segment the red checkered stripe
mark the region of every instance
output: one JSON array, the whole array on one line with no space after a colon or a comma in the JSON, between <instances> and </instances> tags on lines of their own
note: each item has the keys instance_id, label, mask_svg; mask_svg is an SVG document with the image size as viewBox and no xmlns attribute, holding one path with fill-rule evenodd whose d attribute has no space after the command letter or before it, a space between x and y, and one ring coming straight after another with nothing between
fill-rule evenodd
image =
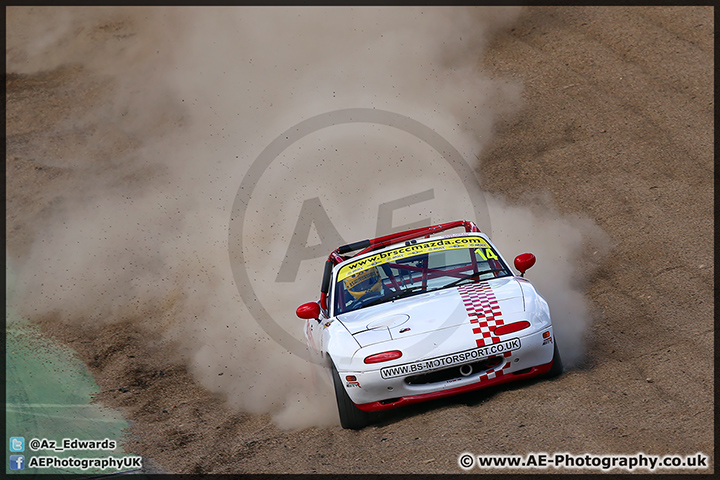
<instances>
[{"instance_id":1,"label":"red checkered stripe","mask_svg":"<svg viewBox=\"0 0 720 480\"><path fill-rule=\"evenodd\" d=\"M498 302L491 287L486 283L474 283L458 287L458 291L469 316L473 333L476 337L476 342L478 347L500 342L500 338L492 334L496 327L503 325L502 313ZM479 376L481 381L504 375L503 371L511 366L508 360L501 369L495 368ZM512 352L504 352L504 357L509 357Z\"/></svg>"}]
</instances>

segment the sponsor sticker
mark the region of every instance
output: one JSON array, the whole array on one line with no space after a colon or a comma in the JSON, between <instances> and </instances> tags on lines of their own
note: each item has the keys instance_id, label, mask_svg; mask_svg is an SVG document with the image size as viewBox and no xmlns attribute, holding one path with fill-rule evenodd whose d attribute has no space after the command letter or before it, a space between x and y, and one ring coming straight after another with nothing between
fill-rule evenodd
<instances>
[{"instance_id":1,"label":"sponsor sticker","mask_svg":"<svg viewBox=\"0 0 720 480\"><path fill-rule=\"evenodd\" d=\"M366 257L349 263L342 268L338 273L337 280L341 281L348 277L364 270L394 261L425 253L463 248L490 248L488 244L483 238L475 236L461 236L463 237L445 238L433 241L418 243L405 246Z\"/></svg>"},{"instance_id":2,"label":"sponsor sticker","mask_svg":"<svg viewBox=\"0 0 720 480\"><path fill-rule=\"evenodd\" d=\"M427 372L462 364L466 363L470 363L484 359L490 356L519 349L521 345L519 337L505 341L465 351L401 365L383 368L380 372L383 379L386 379Z\"/></svg>"}]
</instances>

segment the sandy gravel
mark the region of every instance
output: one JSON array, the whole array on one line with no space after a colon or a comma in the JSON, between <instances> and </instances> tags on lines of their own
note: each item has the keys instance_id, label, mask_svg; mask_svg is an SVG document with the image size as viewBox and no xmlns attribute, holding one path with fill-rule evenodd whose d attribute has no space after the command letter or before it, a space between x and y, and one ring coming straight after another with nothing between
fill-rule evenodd
<instances>
[{"instance_id":1,"label":"sandy gravel","mask_svg":"<svg viewBox=\"0 0 720 480\"><path fill-rule=\"evenodd\" d=\"M197 473L462 473L456 464L460 452L507 454L535 452L682 454L705 453L714 457L713 301L714 283L713 232L713 68L714 23L712 7L594 8L590 7L535 7L526 9L512 30L497 35L480 65L495 76L515 79L523 83L523 112L501 122L477 172L485 190L519 203L538 193L547 194L562 213L590 216L611 237L612 249L599 268L583 282L597 319L591 329L586 361L557 379L507 387L409 408L361 431L345 431L338 427L280 431L266 415L237 414L192 381L180 357L169 357L162 343L129 321L97 329L79 328L39 318L47 333L70 344L86 362L103 390L97 399L122 410L133 424L126 449L145 456L154 471ZM68 103L68 94L92 104L104 86L88 83L70 67L45 74L7 76L7 238L9 254L21 258L35 231L24 219L44 216L55 200L44 187L71 181L65 168L36 164L33 159L54 145L37 141L40 130L83 106ZM72 132L81 143L84 132Z\"/></svg>"}]
</instances>

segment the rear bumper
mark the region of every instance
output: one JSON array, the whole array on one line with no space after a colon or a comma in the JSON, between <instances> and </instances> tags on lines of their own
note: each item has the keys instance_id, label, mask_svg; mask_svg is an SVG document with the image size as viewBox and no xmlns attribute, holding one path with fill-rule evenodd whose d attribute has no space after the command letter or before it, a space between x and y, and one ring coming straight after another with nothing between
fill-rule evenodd
<instances>
[{"instance_id":1,"label":"rear bumper","mask_svg":"<svg viewBox=\"0 0 720 480\"><path fill-rule=\"evenodd\" d=\"M544 374L548 372L552 366L553 361L546 364L533 367L527 370L501 375L491 379L486 379L479 382L455 388L415 395L406 396L392 399L361 404L355 404L359 409L368 412L387 410L407 405L460 394L510 382L533 378Z\"/></svg>"}]
</instances>

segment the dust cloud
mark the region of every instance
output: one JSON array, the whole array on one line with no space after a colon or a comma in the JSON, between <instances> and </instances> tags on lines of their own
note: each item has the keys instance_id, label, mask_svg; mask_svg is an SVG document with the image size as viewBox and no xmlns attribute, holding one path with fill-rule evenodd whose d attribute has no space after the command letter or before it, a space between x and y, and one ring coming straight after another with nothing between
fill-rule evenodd
<instances>
[{"instance_id":1,"label":"dust cloud","mask_svg":"<svg viewBox=\"0 0 720 480\"><path fill-rule=\"evenodd\" d=\"M414 8L136 7L68 8L8 7L6 67L9 74L38 75L62 71L86 86L71 114L61 116L48 132L36 132L30 145L40 153L35 161L69 170L70 186L56 192L52 215L28 219L36 233L28 254L16 260L17 306L25 317L54 315L63 321L87 324L133 319L141 329L158 330L182 349L197 380L236 408L252 413L270 413L278 425L286 429L337 424L334 397L314 366L285 351L255 323L239 295L228 259L228 225L236 192L251 163L280 132L313 115L344 108L376 108L400 113L436 129L469 160L481 155L498 117L518 110L521 86L488 79L476 66L492 34L511 25L520 12L517 8ZM579 254L602 235L586 220L518 206L487 196L494 238L508 257L530 249L538 256L536 284L549 301L558 326L557 335L569 365L582 359L582 341L591 317L578 281ZM251 247L270 254L270 262L279 262L298 216L282 212L297 211L306 198L319 197L329 212L343 201L308 181L312 168L294 165L287 154L288 172L277 166L276 183L266 179L246 226ZM293 317L296 305L316 298L322 258L300 266L318 280L278 284L260 279L252 288L286 317L280 323L302 340L302 322ZM373 167L394 162L380 151L359 159L347 147L341 156L328 157L330 177L322 180L336 189L352 166L352 181L382 196L373 183ZM468 217L473 212L459 202L444 202L427 211L411 211L406 220L429 217L436 223ZM341 233L347 242L373 235L377 220L371 215L360 220L332 215L336 227L353 224L355 229ZM416 186L397 185L389 201L432 189L432 182L421 176ZM326 149L337 151L358 141L341 130ZM278 182L313 185L287 196ZM394 139L385 132L388 148L397 154L408 139ZM67 139L77 139L77 132L88 132L81 149ZM343 214L352 215L356 206L338 205ZM452 192L455 179L436 191Z\"/></svg>"},{"instance_id":2,"label":"dust cloud","mask_svg":"<svg viewBox=\"0 0 720 480\"><path fill-rule=\"evenodd\" d=\"M575 215L561 215L545 193L538 193L523 199L522 205L512 205L500 196L487 196L489 210L493 228L493 241L510 263L515 256L528 251L536 255L536 264L524 274L549 303L554 332L565 368L577 367L583 359L586 348L586 335L595 313L587 302L584 292L590 278L612 246L608 235L590 219Z\"/></svg>"}]
</instances>

